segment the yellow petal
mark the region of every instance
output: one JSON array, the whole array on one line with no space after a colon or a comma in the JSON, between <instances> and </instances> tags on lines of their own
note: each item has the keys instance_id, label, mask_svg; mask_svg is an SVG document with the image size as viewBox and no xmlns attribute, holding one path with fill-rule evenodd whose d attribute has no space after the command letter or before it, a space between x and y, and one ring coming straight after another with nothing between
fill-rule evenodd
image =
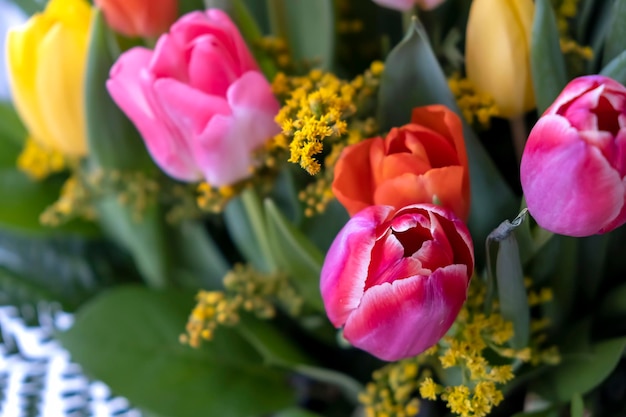
<instances>
[{"instance_id":1,"label":"yellow petal","mask_svg":"<svg viewBox=\"0 0 626 417\"><path fill-rule=\"evenodd\" d=\"M42 117L53 138L55 144L54 148L60 150L63 154L80 156L86 154L86 135L84 101L84 81L87 47L87 36L71 27L56 23L48 32L38 45L37 58L39 65L35 80L36 89Z\"/></svg>"},{"instance_id":2,"label":"yellow petal","mask_svg":"<svg viewBox=\"0 0 626 417\"><path fill-rule=\"evenodd\" d=\"M508 118L518 116L535 107L530 68L530 40L534 7L532 0L473 0L467 25L466 50L466 69L468 78L473 82L477 89L492 96L501 115Z\"/></svg>"},{"instance_id":3,"label":"yellow petal","mask_svg":"<svg viewBox=\"0 0 626 417\"><path fill-rule=\"evenodd\" d=\"M38 66L37 57L38 41L43 37L50 27L52 22L41 14L32 18L24 24L9 31L7 35L7 63L10 86L15 107L31 135L40 143L45 146L50 146L50 134L41 115L35 84L35 79Z\"/></svg>"}]
</instances>

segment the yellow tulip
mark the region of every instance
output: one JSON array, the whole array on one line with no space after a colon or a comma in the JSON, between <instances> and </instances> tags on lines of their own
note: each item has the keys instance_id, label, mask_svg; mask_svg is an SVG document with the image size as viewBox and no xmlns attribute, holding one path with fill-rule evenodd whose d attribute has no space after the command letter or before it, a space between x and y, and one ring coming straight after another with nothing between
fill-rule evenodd
<instances>
[{"instance_id":1,"label":"yellow tulip","mask_svg":"<svg viewBox=\"0 0 626 417\"><path fill-rule=\"evenodd\" d=\"M92 14L92 7L84 0L51 0L44 11L33 16L24 24L9 31L6 46L9 80L15 107L34 140L44 147L71 157L83 156L87 153L84 95L84 86L89 30Z\"/></svg>"},{"instance_id":2,"label":"yellow tulip","mask_svg":"<svg viewBox=\"0 0 626 417\"><path fill-rule=\"evenodd\" d=\"M467 76L479 90L492 96L502 117L515 118L534 108L535 104L530 67L530 51L532 24L534 13L534 4L532 0L473 0L470 9L466 35L466 68Z\"/></svg>"}]
</instances>

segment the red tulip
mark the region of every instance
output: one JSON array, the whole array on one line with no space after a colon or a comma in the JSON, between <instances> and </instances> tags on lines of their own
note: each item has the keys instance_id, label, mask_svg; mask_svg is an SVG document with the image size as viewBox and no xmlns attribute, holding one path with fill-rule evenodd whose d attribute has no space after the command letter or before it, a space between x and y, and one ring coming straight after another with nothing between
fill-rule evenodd
<instances>
[{"instance_id":1,"label":"red tulip","mask_svg":"<svg viewBox=\"0 0 626 417\"><path fill-rule=\"evenodd\" d=\"M521 182L529 211L541 227L555 233L578 237L607 232L626 223L626 87L607 77L596 75L577 78L568 84L539 120L530 133L521 162Z\"/></svg>"},{"instance_id":2,"label":"red tulip","mask_svg":"<svg viewBox=\"0 0 626 417\"><path fill-rule=\"evenodd\" d=\"M146 0L95 0L95 4L102 9L105 19L111 28L124 35L131 37L155 37L166 32L171 24L176 20L177 16L178 0L159 0L158 2Z\"/></svg>"},{"instance_id":3,"label":"red tulip","mask_svg":"<svg viewBox=\"0 0 626 417\"><path fill-rule=\"evenodd\" d=\"M461 121L457 115L446 107L441 105L431 105L413 109L411 123L391 130L384 139L379 137L368 139L346 148L340 157L334 171L333 191L338 200L351 215L370 205L389 205L399 208L410 204L439 202L442 206L452 209L462 220L467 218L470 201L470 188L468 166Z\"/></svg>"},{"instance_id":4,"label":"red tulip","mask_svg":"<svg viewBox=\"0 0 626 417\"><path fill-rule=\"evenodd\" d=\"M391 206L370 206L352 217L337 236L327 254L321 274L321 291L328 317L335 327L343 327L344 337L354 346L364 350L383 360L392 361L417 355L436 343L450 328L465 301L474 263L473 247L470 235L465 224L447 209L430 204L415 204L396 211Z\"/></svg>"}]
</instances>

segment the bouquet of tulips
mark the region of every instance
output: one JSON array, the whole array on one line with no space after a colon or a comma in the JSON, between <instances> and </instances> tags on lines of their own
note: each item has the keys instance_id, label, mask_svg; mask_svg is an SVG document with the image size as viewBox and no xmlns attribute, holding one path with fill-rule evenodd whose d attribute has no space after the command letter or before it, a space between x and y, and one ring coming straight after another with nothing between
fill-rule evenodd
<instances>
[{"instance_id":1,"label":"bouquet of tulips","mask_svg":"<svg viewBox=\"0 0 626 417\"><path fill-rule=\"evenodd\" d=\"M405 417L415 416L622 417L626 414L626 155L626 0L94 0L51 0L47 2L15 1L31 18L8 32L5 48L12 101L1 103L0 249L21 262L0 262L0 281L4 302L20 306L48 302L74 314L74 325L56 335L88 375L104 382L148 416Z\"/></svg>"}]
</instances>

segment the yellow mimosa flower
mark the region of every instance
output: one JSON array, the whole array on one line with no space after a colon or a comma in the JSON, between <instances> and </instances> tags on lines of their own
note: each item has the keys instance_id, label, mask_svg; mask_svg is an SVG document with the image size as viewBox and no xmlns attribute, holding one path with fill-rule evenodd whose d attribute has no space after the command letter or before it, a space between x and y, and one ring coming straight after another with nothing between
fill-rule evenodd
<instances>
[{"instance_id":1,"label":"yellow mimosa flower","mask_svg":"<svg viewBox=\"0 0 626 417\"><path fill-rule=\"evenodd\" d=\"M33 16L24 24L9 31L7 38L6 49L10 86L15 107L34 140L43 146L71 157L78 157L87 154L84 94L84 85L89 31L93 9L86 0L51 0L44 11Z\"/></svg>"},{"instance_id":2,"label":"yellow mimosa flower","mask_svg":"<svg viewBox=\"0 0 626 417\"><path fill-rule=\"evenodd\" d=\"M531 35L534 12L534 4L532 0L472 0L466 34L466 68L467 76L479 91L489 94L494 99L501 117L513 118L533 109L535 105L530 66L530 55Z\"/></svg>"}]
</instances>

